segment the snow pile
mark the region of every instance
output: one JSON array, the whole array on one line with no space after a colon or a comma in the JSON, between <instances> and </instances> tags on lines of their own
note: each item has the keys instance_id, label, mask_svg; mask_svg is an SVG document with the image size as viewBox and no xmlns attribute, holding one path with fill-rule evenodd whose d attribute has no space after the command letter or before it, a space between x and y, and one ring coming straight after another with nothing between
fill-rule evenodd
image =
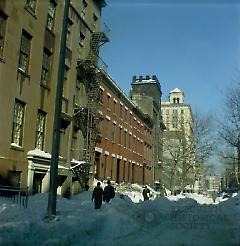
<instances>
[{"instance_id":1,"label":"snow pile","mask_svg":"<svg viewBox=\"0 0 240 246\"><path fill-rule=\"evenodd\" d=\"M51 154L47 152L43 151L39 149L36 149L28 151L27 156L35 156L44 158L49 159L51 159Z\"/></svg>"},{"instance_id":2,"label":"snow pile","mask_svg":"<svg viewBox=\"0 0 240 246\"><path fill-rule=\"evenodd\" d=\"M37 194L29 198L29 204L27 210L16 204L12 204L5 200L0 199L0 245L95 245L157 245L227 245L239 245L239 216L240 206L237 196L215 205L210 204L203 204L205 198L194 194L183 196L178 195L174 201L164 197L157 198L149 201L136 203L132 202L127 196L120 198L120 193L117 193L114 199L108 204L103 203L101 209L95 210L91 198L92 193L89 190L69 199L57 196L57 215L55 219L51 221L44 219L47 207L48 194ZM122 188L121 194L135 192L139 199L141 194L140 187L135 185L129 186L129 190Z\"/></svg>"}]
</instances>

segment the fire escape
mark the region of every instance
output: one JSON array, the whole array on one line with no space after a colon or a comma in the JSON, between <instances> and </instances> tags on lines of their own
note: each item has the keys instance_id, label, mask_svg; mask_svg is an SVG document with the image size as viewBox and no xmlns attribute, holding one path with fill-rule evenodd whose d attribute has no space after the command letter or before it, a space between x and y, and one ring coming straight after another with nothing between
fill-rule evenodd
<instances>
[{"instance_id":1,"label":"fire escape","mask_svg":"<svg viewBox=\"0 0 240 246\"><path fill-rule=\"evenodd\" d=\"M75 176L79 182L82 188L85 188L88 183L89 179L93 177L94 167L94 159L95 149L97 142L101 142L101 134L99 128L99 123L101 120L101 116L98 111L98 105L101 100L102 95L101 94L100 85L101 79L103 75L103 70L99 64L100 60L99 55L99 47L109 41L107 36L107 32L93 32L90 45L90 50L88 56L84 59L78 61L78 66L77 68L85 87L87 95L87 103L85 107L76 107L74 111L74 119L75 123L81 130L83 134L84 138L84 147L83 151L84 161L81 165L75 165L72 169Z\"/></svg>"}]
</instances>

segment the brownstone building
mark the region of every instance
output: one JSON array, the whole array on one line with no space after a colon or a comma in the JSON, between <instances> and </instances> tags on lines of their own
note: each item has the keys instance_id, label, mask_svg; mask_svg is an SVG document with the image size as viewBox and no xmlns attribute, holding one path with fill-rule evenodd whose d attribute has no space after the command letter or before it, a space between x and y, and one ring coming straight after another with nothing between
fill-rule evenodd
<instances>
[{"instance_id":1,"label":"brownstone building","mask_svg":"<svg viewBox=\"0 0 240 246\"><path fill-rule=\"evenodd\" d=\"M0 183L24 188L28 186L31 193L48 191L49 183L49 170L51 159L52 138L55 104L56 86L58 82L58 68L64 5L66 1L54 0L0 0L0 113L1 117L0 124ZM107 41L106 36L99 32L101 14L101 10L105 5L104 0L71 0L68 18L65 65L65 77L62 98L61 131L59 170L58 194L64 194L76 190L79 186L75 176L71 171L71 166L76 166L76 160L82 160L85 154L84 152L86 136L76 120L75 107L87 105L89 98L86 87L86 78L80 68L80 61L89 60L89 56L96 52L94 59L97 60L98 47L100 42Z\"/></svg>"}]
</instances>

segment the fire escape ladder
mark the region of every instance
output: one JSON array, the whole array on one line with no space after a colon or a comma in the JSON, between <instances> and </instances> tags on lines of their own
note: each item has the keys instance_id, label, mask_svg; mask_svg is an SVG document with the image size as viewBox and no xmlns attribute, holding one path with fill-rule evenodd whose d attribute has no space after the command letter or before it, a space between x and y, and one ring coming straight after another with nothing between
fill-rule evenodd
<instances>
[{"instance_id":1,"label":"fire escape ladder","mask_svg":"<svg viewBox=\"0 0 240 246\"><path fill-rule=\"evenodd\" d=\"M71 169L74 175L77 179L80 184L81 187L85 187L87 183L89 178L88 173L89 173L88 169L89 169L87 164L85 164L87 163L83 164Z\"/></svg>"},{"instance_id":2,"label":"fire escape ladder","mask_svg":"<svg viewBox=\"0 0 240 246\"><path fill-rule=\"evenodd\" d=\"M99 57L98 55L100 46L109 41L105 33L103 32L96 32L92 34L92 38L90 46L90 50L87 59L78 61L78 68L83 77L82 79L85 83L88 98L86 107L82 108L76 115L76 122L84 125L80 127L83 131L85 140L83 154L85 163L77 167L72 169L75 176L78 180L81 186L85 187L89 180L94 162L94 157L96 144L98 140L99 134L98 125L100 120L100 116L98 113L98 104L101 95L100 91L100 87L99 83L101 75L101 71L98 67L98 61Z\"/></svg>"},{"instance_id":3,"label":"fire escape ladder","mask_svg":"<svg viewBox=\"0 0 240 246\"><path fill-rule=\"evenodd\" d=\"M88 60L92 61L96 66L98 61L99 50L100 46L109 41L105 33L103 32L94 32L92 35L92 37L90 47L90 51L88 56Z\"/></svg>"}]
</instances>

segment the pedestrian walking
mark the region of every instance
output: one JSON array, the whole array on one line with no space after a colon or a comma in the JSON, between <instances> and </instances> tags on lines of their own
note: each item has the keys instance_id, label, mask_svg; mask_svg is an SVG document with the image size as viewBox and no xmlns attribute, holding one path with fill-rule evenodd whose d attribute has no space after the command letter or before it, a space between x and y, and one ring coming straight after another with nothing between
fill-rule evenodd
<instances>
[{"instance_id":1,"label":"pedestrian walking","mask_svg":"<svg viewBox=\"0 0 240 246\"><path fill-rule=\"evenodd\" d=\"M110 180L107 181L107 185L104 189L103 196L103 201L106 201L104 202L109 203L111 199L113 199L115 196L115 192L114 188L111 184Z\"/></svg>"},{"instance_id":2,"label":"pedestrian walking","mask_svg":"<svg viewBox=\"0 0 240 246\"><path fill-rule=\"evenodd\" d=\"M212 192L212 198L214 203L215 203L217 196L217 194L215 190Z\"/></svg>"},{"instance_id":3,"label":"pedestrian walking","mask_svg":"<svg viewBox=\"0 0 240 246\"><path fill-rule=\"evenodd\" d=\"M142 193L143 195L144 201L149 200L150 192L150 190L146 187L148 186L145 186Z\"/></svg>"},{"instance_id":4,"label":"pedestrian walking","mask_svg":"<svg viewBox=\"0 0 240 246\"><path fill-rule=\"evenodd\" d=\"M94 189L92 195L92 201L94 200L95 205L95 209L100 209L102 204L103 196L103 190L101 186L101 184L102 183L98 182L96 187Z\"/></svg>"}]
</instances>

